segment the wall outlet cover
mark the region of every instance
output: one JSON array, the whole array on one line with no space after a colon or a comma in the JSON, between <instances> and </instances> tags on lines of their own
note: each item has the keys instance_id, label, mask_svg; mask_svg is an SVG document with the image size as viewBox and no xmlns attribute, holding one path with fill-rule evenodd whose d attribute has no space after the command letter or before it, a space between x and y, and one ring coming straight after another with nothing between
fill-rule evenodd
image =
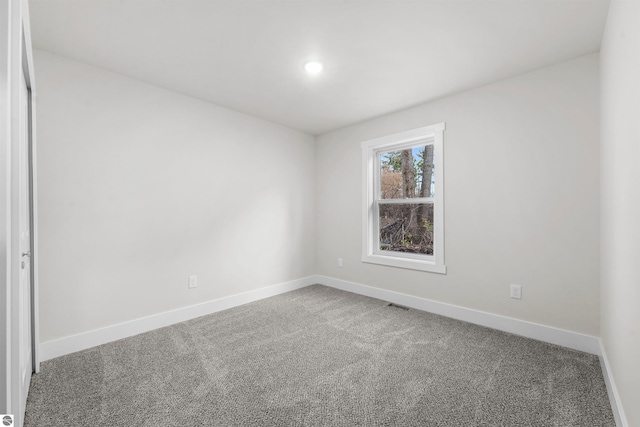
<instances>
[{"instance_id":1,"label":"wall outlet cover","mask_svg":"<svg viewBox=\"0 0 640 427\"><path fill-rule=\"evenodd\" d=\"M522 285L512 284L510 286L510 297L516 299L522 299Z\"/></svg>"},{"instance_id":2,"label":"wall outlet cover","mask_svg":"<svg viewBox=\"0 0 640 427\"><path fill-rule=\"evenodd\" d=\"M197 286L197 276L195 275L190 275L188 278L188 287L191 288L196 288Z\"/></svg>"}]
</instances>

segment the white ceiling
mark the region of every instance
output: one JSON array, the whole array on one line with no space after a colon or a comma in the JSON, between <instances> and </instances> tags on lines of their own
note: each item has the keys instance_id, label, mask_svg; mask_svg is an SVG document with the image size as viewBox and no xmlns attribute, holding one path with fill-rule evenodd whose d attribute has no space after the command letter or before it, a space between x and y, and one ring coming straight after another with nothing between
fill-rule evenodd
<instances>
[{"instance_id":1,"label":"white ceiling","mask_svg":"<svg viewBox=\"0 0 640 427\"><path fill-rule=\"evenodd\" d=\"M558 62L598 51L609 4L607 0L413 0L92 0L30 0L32 36L36 48L71 58L312 134L318 134ZM315 78L305 75L302 65L307 59L320 59L326 63L325 73Z\"/></svg>"}]
</instances>

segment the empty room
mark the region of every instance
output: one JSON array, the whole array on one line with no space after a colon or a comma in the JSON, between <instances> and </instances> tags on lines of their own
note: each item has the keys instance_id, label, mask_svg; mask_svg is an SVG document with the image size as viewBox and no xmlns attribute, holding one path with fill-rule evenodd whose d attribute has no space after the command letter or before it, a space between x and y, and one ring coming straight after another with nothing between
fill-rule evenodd
<instances>
[{"instance_id":1,"label":"empty room","mask_svg":"<svg viewBox=\"0 0 640 427\"><path fill-rule=\"evenodd\" d=\"M1 275L0 420L9 427L204 426L640 426L640 18L639 0L7 0L0 5L0 47Z\"/></svg>"}]
</instances>

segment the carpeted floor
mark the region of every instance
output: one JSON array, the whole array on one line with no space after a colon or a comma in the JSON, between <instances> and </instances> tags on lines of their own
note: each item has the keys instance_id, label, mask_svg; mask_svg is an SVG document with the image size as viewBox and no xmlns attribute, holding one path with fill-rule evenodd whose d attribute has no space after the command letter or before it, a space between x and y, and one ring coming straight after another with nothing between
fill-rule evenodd
<instances>
[{"instance_id":1,"label":"carpeted floor","mask_svg":"<svg viewBox=\"0 0 640 427\"><path fill-rule=\"evenodd\" d=\"M25 423L26 427L119 426L384 426L615 426L598 357L416 310L387 306L386 302L316 285L44 362L32 380Z\"/></svg>"}]
</instances>

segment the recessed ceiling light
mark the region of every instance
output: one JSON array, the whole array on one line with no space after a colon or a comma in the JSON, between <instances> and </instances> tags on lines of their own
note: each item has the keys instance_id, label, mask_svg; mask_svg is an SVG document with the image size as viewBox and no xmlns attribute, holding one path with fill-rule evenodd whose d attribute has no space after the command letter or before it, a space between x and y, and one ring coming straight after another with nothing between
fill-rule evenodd
<instances>
[{"instance_id":1,"label":"recessed ceiling light","mask_svg":"<svg viewBox=\"0 0 640 427\"><path fill-rule=\"evenodd\" d=\"M304 68L307 72L308 74L312 75L316 75L320 74L323 70L324 69L324 65L322 62L318 61L309 61L304 64Z\"/></svg>"}]
</instances>

